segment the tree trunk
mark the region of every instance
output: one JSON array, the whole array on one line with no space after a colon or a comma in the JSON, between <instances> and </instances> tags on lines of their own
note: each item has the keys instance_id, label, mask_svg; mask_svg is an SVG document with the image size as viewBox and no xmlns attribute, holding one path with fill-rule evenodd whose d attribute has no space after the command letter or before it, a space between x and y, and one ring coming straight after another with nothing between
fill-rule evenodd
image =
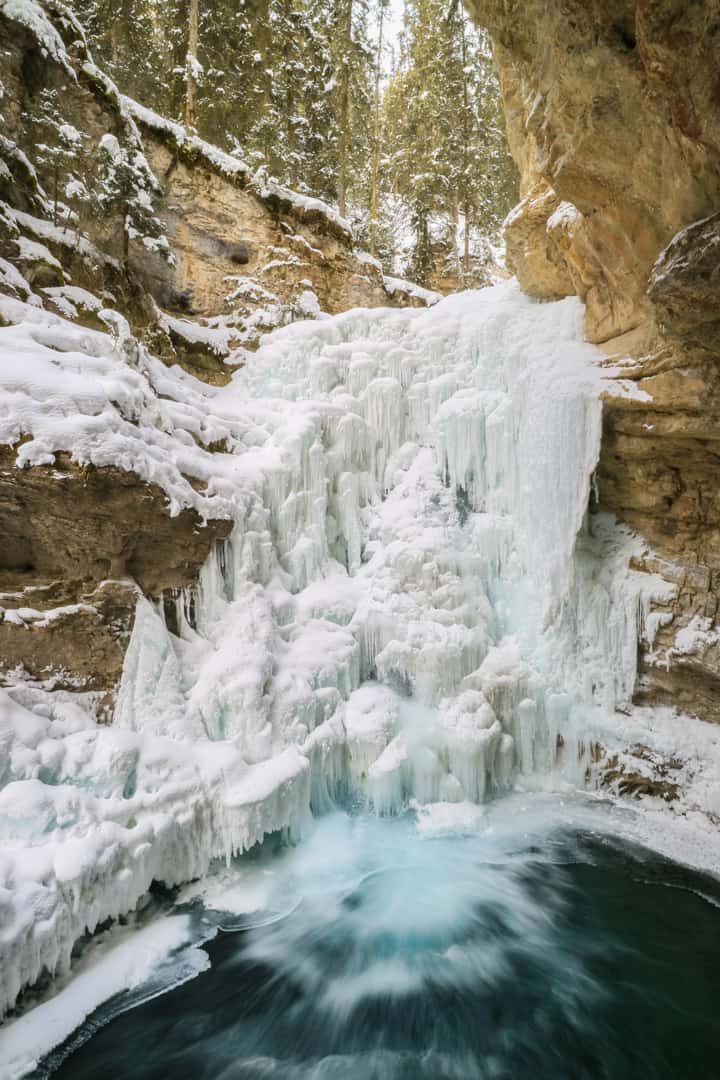
<instances>
[{"instance_id":1,"label":"tree trunk","mask_svg":"<svg viewBox=\"0 0 720 1080\"><path fill-rule=\"evenodd\" d=\"M59 166L56 159L53 166L53 226L57 225L58 202L59 196Z\"/></svg>"},{"instance_id":2,"label":"tree trunk","mask_svg":"<svg viewBox=\"0 0 720 1080\"><path fill-rule=\"evenodd\" d=\"M415 279L418 284L427 287L429 283L429 277L431 269L431 257L428 224L428 210L424 205L416 209L416 238Z\"/></svg>"},{"instance_id":3,"label":"tree trunk","mask_svg":"<svg viewBox=\"0 0 720 1080\"><path fill-rule=\"evenodd\" d=\"M197 91L198 87L196 75L197 56L199 39L199 0L189 0L188 19L188 44L186 60L186 92L185 125L188 130L195 129L197 121Z\"/></svg>"},{"instance_id":4,"label":"tree trunk","mask_svg":"<svg viewBox=\"0 0 720 1080\"><path fill-rule=\"evenodd\" d=\"M339 136L338 208L342 216L346 215L347 203L347 186L350 140L350 66L352 46L352 26L353 0L345 0L345 8L343 12L341 62Z\"/></svg>"},{"instance_id":5,"label":"tree trunk","mask_svg":"<svg viewBox=\"0 0 720 1080\"><path fill-rule=\"evenodd\" d=\"M465 284L465 277L463 267L458 248L458 241L459 219L460 209L457 197L453 197L450 214L451 220L451 227L452 261L453 267L458 279L458 284L463 288Z\"/></svg>"},{"instance_id":6,"label":"tree trunk","mask_svg":"<svg viewBox=\"0 0 720 1080\"><path fill-rule=\"evenodd\" d=\"M469 275L470 269L470 204L466 201L464 207L464 242L463 265L463 282L465 285Z\"/></svg>"},{"instance_id":7,"label":"tree trunk","mask_svg":"<svg viewBox=\"0 0 720 1080\"><path fill-rule=\"evenodd\" d=\"M376 61L374 97L374 134L371 179L370 208L370 252L375 257L377 252L377 222L379 207L379 177L381 125L380 120L380 94L383 36L385 7L384 0L380 0L378 42Z\"/></svg>"},{"instance_id":8,"label":"tree trunk","mask_svg":"<svg viewBox=\"0 0 720 1080\"><path fill-rule=\"evenodd\" d=\"M123 242L123 255L122 262L124 270L127 272L129 264L129 240L128 217L127 210L124 210L122 216Z\"/></svg>"},{"instance_id":9,"label":"tree trunk","mask_svg":"<svg viewBox=\"0 0 720 1080\"><path fill-rule=\"evenodd\" d=\"M470 248L469 225L470 209L469 176L469 144L470 140L469 119L469 104L467 68L467 50L464 12L460 8L460 25L463 75L463 133L462 188L464 223L463 280L463 284L466 283L470 270Z\"/></svg>"}]
</instances>

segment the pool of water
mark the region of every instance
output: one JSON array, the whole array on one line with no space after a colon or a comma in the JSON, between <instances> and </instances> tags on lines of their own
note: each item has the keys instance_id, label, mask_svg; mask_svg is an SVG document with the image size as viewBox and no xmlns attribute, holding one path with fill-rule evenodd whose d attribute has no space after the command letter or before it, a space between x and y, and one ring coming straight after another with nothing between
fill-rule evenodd
<instances>
[{"instance_id":1,"label":"pool of water","mask_svg":"<svg viewBox=\"0 0 720 1080\"><path fill-rule=\"evenodd\" d=\"M205 888L204 907L188 893L179 900L193 912L215 908L216 936L204 944L211 961L209 968L183 985L117 1016L118 1000L102 1009L34 1074L66 1080L112 1077L116 1080L437 1080L598 1080L708 1078L720 1075L720 887L717 882L567 815L480 814L449 809L391 820L337 813L319 821L303 845L278 853L267 848Z\"/></svg>"}]
</instances>

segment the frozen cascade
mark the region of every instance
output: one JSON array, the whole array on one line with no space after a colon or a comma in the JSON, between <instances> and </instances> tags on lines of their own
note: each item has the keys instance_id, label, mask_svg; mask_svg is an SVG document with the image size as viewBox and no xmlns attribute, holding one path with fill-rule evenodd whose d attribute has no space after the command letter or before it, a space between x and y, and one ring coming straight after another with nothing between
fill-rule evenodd
<instances>
[{"instance_id":1,"label":"frozen cascade","mask_svg":"<svg viewBox=\"0 0 720 1080\"><path fill-rule=\"evenodd\" d=\"M348 799L365 799L381 814L397 813L410 802L478 803L513 784L582 783L594 718L628 699L634 685L638 623L649 625L649 597L664 586L626 571L629 539L602 519L587 529L587 510L600 439L602 371L599 350L582 342L582 305L575 299L536 305L512 283L450 297L431 309L356 310L331 318L293 324L268 336L226 388L208 388L146 360L163 409L163 428L121 424L123 453L132 451L179 505L184 498L233 515L231 538L211 553L197 586L158 605L140 598L112 727L92 726L70 694L45 701L40 691L2 692L0 737L8 764L1 792L0 908L8 906L0 988L0 1014L44 971L66 970L74 941L87 929L134 906L155 878L173 884L206 873L212 859L244 851L274 830L300 835L307 816ZM207 489L201 497L183 478L177 462L192 460ZM229 451L205 456L189 433L200 432ZM102 355L105 339L84 331L85 360ZM102 462L112 459L112 434L86 451ZM117 366L106 399L113 402L126 369ZM17 844L34 852L22 864L11 856Z\"/></svg>"},{"instance_id":2,"label":"frozen cascade","mask_svg":"<svg viewBox=\"0 0 720 1080\"><path fill-rule=\"evenodd\" d=\"M137 621L121 690L118 720L138 730L180 731L178 696L185 700L185 732L230 743L243 760L257 765L296 745L311 763L313 809L324 809L342 796L363 795L382 813L399 811L408 801L480 801L513 781L559 770L571 780L583 777L581 737L571 738L580 706L595 708L574 642L579 628L597 616L592 604L577 598L576 538L583 530L600 435L602 373L596 349L582 342L582 306L575 300L535 305L510 284L449 298L433 310L353 311L339 317L291 326L270 336L219 398L225 411L244 417L255 430L254 445L243 453L243 475L256 478L252 529L244 516L227 543L210 557L197 590L178 599L177 635L162 627L162 615ZM606 686L636 628L628 622L595 657L594 684ZM143 652L163 660L163 678L138 680ZM620 671L632 664L629 650Z\"/></svg>"}]
</instances>

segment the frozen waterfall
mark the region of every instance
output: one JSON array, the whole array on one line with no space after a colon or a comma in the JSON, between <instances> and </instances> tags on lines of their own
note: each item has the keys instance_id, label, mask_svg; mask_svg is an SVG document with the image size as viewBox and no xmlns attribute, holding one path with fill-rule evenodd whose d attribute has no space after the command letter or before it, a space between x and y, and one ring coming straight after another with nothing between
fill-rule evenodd
<instances>
[{"instance_id":1,"label":"frozen waterfall","mask_svg":"<svg viewBox=\"0 0 720 1080\"><path fill-rule=\"evenodd\" d=\"M163 612L141 604L120 692L116 723L140 731L203 740L225 740L248 766L274 762L293 747L309 762L312 809L323 810L339 799L361 796L381 813L396 813L412 799L424 802L482 801L520 775L528 783L553 773L579 781L585 769L578 715L594 705L584 664L595 665L590 682L605 688L632 662L633 614L612 612L587 657L576 652L596 612L574 559L576 537L583 532L600 439L602 374L596 349L582 342L582 307L574 298L543 306L530 301L512 284L449 298L432 310L364 310L290 327L270 336L215 404L243 420L246 432L237 472L248 493L230 540L210 558L197 589L174 598L173 634ZM269 814L266 829L285 822ZM633 671L619 681L631 687Z\"/></svg>"},{"instance_id":2,"label":"frozen waterfall","mask_svg":"<svg viewBox=\"0 0 720 1080\"><path fill-rule=\"evenodd\" d=\"M204 875L215 857L228 859L278 830L299 837L311 813L359 802L386 816L412 804L477 804L508 788L583 784L598 719L629 698L634 684L638 622L646 618L653 582L627 572L627 550L618 530L588 509L599 446L604 371L599 351L582 342L582 307L576 299L534 304L510 283L448 298L431 309L360 310L291 325L268 336L226 388L208 387L139 350L136 370L107 336L73 327L54 316L45 334L63 334L61 352L36 343L32 311L16 333L36 357L26 414L43 437L20 447L25 458L54 451L77 427L85 458L99 464L118 461L164 487L174 508L193 504L201 513L233 516L231 539L211 553L196 587L155 604L140 597L112 726L96 725L69 694L44 695L26 684L0 694L6 770L0 792L0 902L5 918L0 985L0 1013L45 971L57 974L69 969L73 945L86 931L133 908L156 879L171 885Z\"/></svg>"}]
</instances>

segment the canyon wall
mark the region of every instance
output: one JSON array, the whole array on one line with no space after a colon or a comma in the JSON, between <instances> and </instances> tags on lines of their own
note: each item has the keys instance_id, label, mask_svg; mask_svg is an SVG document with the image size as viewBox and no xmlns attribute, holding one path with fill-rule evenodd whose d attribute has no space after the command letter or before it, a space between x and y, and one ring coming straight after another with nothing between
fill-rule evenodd
<instances>
[{"instance_id":1,"label":"canyon wall","mask_svg":"<svg viewBox=\"0 0 720 1080\"><path fill-rule=\"evenodd\" d=\"M659 609L654 641L639 641L640 667L637 701L670 703L710 720L720 721L720 635L716 628L720 590L720 372L720 4L715 0L468 0L473 17L490 31L505 103L509 142L522 176L521 201L505 225L509 264L528 294L546 300L577 293L586 304L586 337L601 345L639 389L633 398L607 395L604 412L604 434L598 473L599 510L611 511L646 541L637 567L658 573L675 586L675 597Z\"/></svg>"},{"instance_id":2,"label":"canyon wall","mask_svg":"<svg viewBox=\"0 0 720 1080\"><path fill-rule=\"evenodd\" d=\"M384 277L379 263L354 250L350 229L329 206L286 189L121 95L92 61L81 28L62 5L0 1L0 328L8 329L40 307L92 332L110 335L103 348L125 350L130 366L137 366L142 348L211 385L225 384L265 331L297 319L364 306L426 303L432 294ZM156 600L193 583L213 544L229 532L228 520L205 520L193 508L170 508L164 490L135 474L132 464L100 466L88 462L74 444L45 464L18 463L25 436L19 397L0 419L0 682L20 675L55 687L97 694L101 716L111 710L139 592ZM125 244L122 200L112 212L99 212L97 202L81 193L97 185L99 144L109 137L126 144L150 172L153 207L169 244L169 261L134 236ZM20 364L9 349L2 364ZM202 449L212 452L226 449L209 442Z\"/></svg>"}]
</instances>

